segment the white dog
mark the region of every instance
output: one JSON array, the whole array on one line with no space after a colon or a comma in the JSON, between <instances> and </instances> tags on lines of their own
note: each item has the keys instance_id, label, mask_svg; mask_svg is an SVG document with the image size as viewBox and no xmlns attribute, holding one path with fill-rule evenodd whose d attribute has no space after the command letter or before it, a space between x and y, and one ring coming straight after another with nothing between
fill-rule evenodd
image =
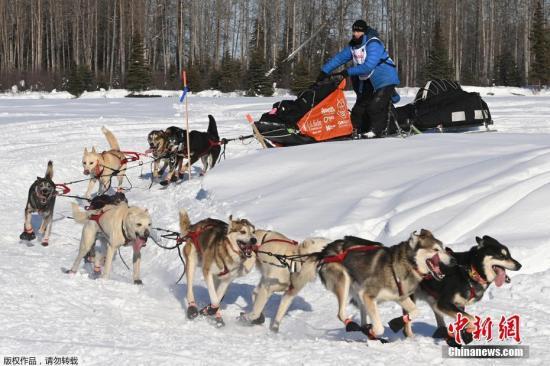
<instances>
[{"instance_id":1,"label":"white dog","mask_svg":"<svg viewBox=\"0 0 550 366\"><path fill-rule=\"evenodd\" d=\"M317 274L317 261L315 256L306 256L310 254L320 252L331 240L324 238L309 238L300 243L293 241L282 234L274 231L256 230L257 246L256 252L257 266L261 272L261 279L254 291L254 303L252 311L248 315L241 317L241 320L248 321L252 324L261 324L265 320L262 312L268 300L274 292L284 292L275 317L270 327L271 331L278 332L281 321L295 297L307 283L313 281ZM288 268L273 256L267 253L286 256L302 256L293 261L285 261L293 268Z\"/></svg>"},{"instance_id":2,"label":"white dog","mask_svg":"<svg viewBox=\"0 0 550 366\"><path fill-rule=\"evenodd\" d=\"M79 206L73 203L73 216L77 222L84 224L78 255L72 267L67 273L76 273L81 261L94 245L98 233L104 234L106 250L105 266L101 278L108 278L110 274L113 257L118 248L124 245L132 245L133 249L133 280L135 284L142 284L140 277L141 248L146 242L149 236L151 227L151 218L149 213L146 209L135 207L129 207L126 202L122 202L116 205L106 205L100 210L85 212L79 210ZM96 254L95 263L97 268L99 264L100 257Z\"/></svg>"}]
</instances>

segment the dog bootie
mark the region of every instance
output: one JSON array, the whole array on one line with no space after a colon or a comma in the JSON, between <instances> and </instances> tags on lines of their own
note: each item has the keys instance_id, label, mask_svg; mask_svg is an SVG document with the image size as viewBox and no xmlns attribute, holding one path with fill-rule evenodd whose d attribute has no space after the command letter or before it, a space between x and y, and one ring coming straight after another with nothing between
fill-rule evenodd
<instances>
[{"instance_id":1,"label":"dog bootie","mask_svg":"<svg viewBox=\"0 0 550 366\"><path fill-rule=\"evenodd\" d=\"M350 319L347 319L345 324L346 326L345 328L347 333L348 332L362 331L361 326L355 322Z\"/></svg>"},{"instance_id":2,"label":"dog bootie","mask_svg":"<svg viewBox=\"0 0 550 366\"><path fill-rule=\"evenodd\" d=\"M408 315L403 315L405 316L395 318L389 321L389 325L393 332L397 332L402 329L404 328L405 324L409 322L410 321Z\"/></svg>"},{"instance_id":3,"label":"dog bootie","mask_svg":"<svg viewBox=\"0 0 550 366\"><path fill-rule=\"evenodd\" d=\"M29 231L25 230L22 234L21 232L20 239L23 240L30 241L35 239L36 237L36 236L32 229Z\"/></svg>"},{"instance_id":4,"label":"dog bootie","mask_svg":"<svg viewBox=\"0 0 550 366\"><path fill-rule=\"evenodd\" d=\"M187 309L187 318L191 320L196 318L199 314L199 313L198 309L196 305L189 305Z\"/></svg>"},{"instance_id":5,"label":"dog bootie","mask_svg":"<svg viewBox=\"0 0 550 366\"><path fill-rule=\"evenodd\" d=\"M442 326L443 327L438 327L434 332L432 336L434 338L439 339L443 339L447 338L448 334L447 328Z\"/></svg>"}]
</instances>

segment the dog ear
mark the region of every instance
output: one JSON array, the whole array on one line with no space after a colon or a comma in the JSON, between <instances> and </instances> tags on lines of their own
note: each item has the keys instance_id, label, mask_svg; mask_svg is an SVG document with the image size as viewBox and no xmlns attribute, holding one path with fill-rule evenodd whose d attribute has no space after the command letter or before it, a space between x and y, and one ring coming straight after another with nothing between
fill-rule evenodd
<instances>
[{"instance_id":1,"label":"dog ear","mask_svg":"<svg viewBox=\"0 0 550 366\"><path fill-rule=\"evenodd\" d=\"M484 245L484 241L483 239L476 236L476 241L478 245L478 248L481 249Z\"/></svg>"},{"instance_id":2,"label":"dog ear","mask_svg":"<svg viewBox=\"0 0 550 366\"><path fill-rule=\"evenodd\" d=\"M88 151L86 146L84 149L84 154L88 154Z\"/></svg>"},{"instance_id":3,"label":"dog ear","mask_svg":"<svg viewBox=\"0 0 550 366\"><path fill-rule=\"evenodd\" d=\"M95 146L93 146L91 152L95 154L96 153Z\"/></svg>"},{"instance_id":4,"label":"dog ear","mask_svg":"<svg viewBox=\"0 0 550 366\"><path fill-rule=\"evenodd\" d=\"M414 249L418 244L419 239L419 235L416 234L416 231L415 231L413 232L412 232L409 239L409 243L410 247Z\"/></svg>"}]
</instances>

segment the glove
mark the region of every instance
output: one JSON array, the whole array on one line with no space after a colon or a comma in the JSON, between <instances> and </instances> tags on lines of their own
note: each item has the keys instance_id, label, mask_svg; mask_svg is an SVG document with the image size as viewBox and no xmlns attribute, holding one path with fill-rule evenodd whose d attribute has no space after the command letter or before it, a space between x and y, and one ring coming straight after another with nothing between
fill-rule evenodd
<instances>
[{"instance_id":1,"label":"glove","mask_svg":"<svg viewBox=\"0 0 550 366\"><path fill-rule=\"evenodd\" d=\"M316 80L316 82L320 82L328 78L329 76L328 74L323 71L321 71L317 77Z\"/></svg>"}]
</instances>

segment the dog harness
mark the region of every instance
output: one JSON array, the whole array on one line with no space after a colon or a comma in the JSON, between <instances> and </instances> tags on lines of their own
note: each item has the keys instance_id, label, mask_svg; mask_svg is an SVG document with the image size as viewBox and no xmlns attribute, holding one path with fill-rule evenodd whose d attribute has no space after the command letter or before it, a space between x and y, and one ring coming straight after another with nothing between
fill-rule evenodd
<instances>
[{"instance_id":1,"label":"dog harness","mask_svg":"<svg viewBox=\"0 0 550 366\"><path fill-rule=\"evenodd\" d=\"M95 221L100 229L104 234L106 234L99 221L103 214L110 210L101 210L99 213L93 214L89 216L89 220ZM129 244L130 240L125 232L124 227L124 221L122 221L121 224L121 231L125 240L124 246L126 246Z\"/></svg>"},{"instance_id":2,"label":"dog harness","mask_svg":"<svg viewBox=\"0 0 550 366\"><path fill-rule=\"evenodd\" d=\"M336 255L326 257L320 260L320 264L333 263L342 263L350 252L361 251L367 251L378 250L383 248L382 246L366 245L356 245L358 246L353 246L347 249Z\"/></svg>"},{"instance_id":3,"label":"dog harness","mask_svg":"<svg viewBox=\"0 0 550 366\"><path fill-rule=\"evenodd\" d=\"M178 243L187 242L188 238L191 242L194 246L197 251L202 255L203 253L202 248L200 245L199 238L202 233L211 228L216 226L213 224L208 224L206 225L197 229L193 231L189 231L185 236L181 237L180 237L175 241Z\"/></svg>"}]
</instances>

